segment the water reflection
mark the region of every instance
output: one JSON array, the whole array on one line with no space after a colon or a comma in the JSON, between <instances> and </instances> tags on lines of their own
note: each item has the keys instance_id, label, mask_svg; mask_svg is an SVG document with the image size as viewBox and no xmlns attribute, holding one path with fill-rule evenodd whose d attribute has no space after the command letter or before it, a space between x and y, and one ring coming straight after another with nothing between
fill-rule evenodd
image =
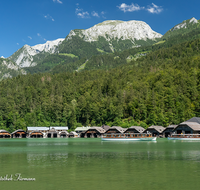
<instances>
[{"instance_id":1,"label":"water reflection","mask_svg":"<svg viewBox=\"0 0 200 190\"><path fill-rule=\"evenodd\" d=\"M23 177L30 176L36 178L36 182L33 186L26 183L20 184L20 189L67 189L85 189L89 190L100 189L108 190L135 189L149 189L149 186L155 190L162 188L165 189L191 189L200 189L200 184L199 180L200 174L200 158L199 143L174 142L165 140L154 142L102 142L98 139L91 139L55 140L35 139L33 140L5 141L0 142L0 161L1 165L0 176L8 174L22 173ZM3 186L1 182L2 189L12 189L16 189L16 184L7 183ZM197 188L190 184L196 184Z\"/></svg>"},{"instance_id":2,"label":"water reflection","mask_svg":"<svg viewBox=\"0 0 200 190\"><path fill-rule=\"evenodd\" d=\"M51 154L53 153L47 154L49 153L38 154L32 153L28 153L27 156L27 162L29 165L30 166L35 166L33 167L37 166L41 167L41 163L42 163L42 167L51 166L49 165L56 164L63 164L67 162L68 157L68 153L55 153Z\"/></svg>"}]
</instances>

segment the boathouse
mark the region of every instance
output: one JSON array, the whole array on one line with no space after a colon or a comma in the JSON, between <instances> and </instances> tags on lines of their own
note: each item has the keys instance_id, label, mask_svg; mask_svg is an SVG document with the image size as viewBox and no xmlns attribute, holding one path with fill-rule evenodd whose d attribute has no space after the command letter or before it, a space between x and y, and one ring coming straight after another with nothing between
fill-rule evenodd
<instances>
[{"instance_id":1,"label":"boathouse","mask_svg":"<svg viewBox=\"0 0 200 190\"><path fill-rule=\"evenodd\" d=\"M184 122L182 123L181 123L173 130L174 134L200 134L200 124L196 122Z\"/></svg>"},{"instance_id":2,"label":"boathouse","mask_svg":"<svg viewBox=\"0 0 200 190\"><path fill-rule=\"evenodd\" d=\"M75 132L81 134L79 133L84 133L90 128L92 127L88 126L85 126L87 127L81 126L83 127L77 127L75 130Z\"/></svg>"},{"instance_id":3,"label":"boathouse","mask_svg":"<svg viewBox=\"0 0 200 190\"><path fill-rule=\"evenodd\" d=\"M147 128L144 132L145 133L151 133L153 137L154 136L158 136L162 137L163 135L163 131L166 129L162 126L151 126Z\"/></svg>"},{"instance_id":4,"label":"boathouse","mask_svg":"<svg viewBox=\"0 0 200 190\"><path fill-rule=\"evenodd\" d=\"M166 138L169 136L171 136L174 131L174 129L179 125L169 125L168 128L167 126L163 132L163 137L167 137Z\"/></svg>"},{"instance_id":5,"label":"boathouse","mask_svg":"<svg viewBox=\"0 0 200 190\"><path fill-rule=\"evenodd\" d=\"M38 131L31 131L33 132L29 133L29 137L32 138L43 138L43 136L44 136L42 132Z\"/></svg>"},{"instance_id":6,"label":"boathouse","mask_svg":"<svg viewBox=\"0 0 200 190\"><path fill-rule=\"evenodd\" d=\"M58 138L59 132L57 131L53 128L51 128L47 133L46 137L49 138Z\"/></svg>"},{"instance_id":7,"label":"boathouse","mask_svg":"<svg viewBox=\"0 0 200 190\"><path fill-rule=\"evenodd\" d=\"M125 132L123 131L127 130L119 126L112 126L112 127L108 129L105 133L108 133L106 134L111 133L121 133L121 134Z\"/></svg>"},{"instance_id":8,"label":"boathouse","mask_svg":"<svg viewBox=\"0 0 200 190\"><path fill-rule=\"evenodd\" d=\"M61 131L63 132L59 132L59 137L62 138L68 138L69 133L66 131Z\"/></svg>"},{"instance_id":9,"label":"boathouse","mask_svg":"<svg viewBox=\"0 0 200 190\"><path fill-rule=\"evenodd\" d=\"M8 131L4 130L0 130L0 138L11 138L11 135Z\"/></svg>"},{"instance_id":10,"label":"boathouse","mask_svg":"<svg viewBox=\"0 0 200 190\"><path fill-rule=\"evenodd\" d=\"M105 130L101 127L91 127L91 128L87 130L84 134L84 137L87 138L100 138L102 134L103 135L105 132Z\"/></svg>"},{"instance_id":11,"label":"boathouse","mask_svg":"<svg viewBox=\"0 0 200 190\"><path fill-rule=\"evenodd\" d=\"M76 133L77 132L71 131L68 136L70 138L76 138L80 136Z\"/></svg>"},{"instance_id":12,"label":"boathouse","mask_svg":"<svg viewBox=\"0 0 200 190\"><path fill-rule=\"evenodd\" d=\"M11 137L14 138L26 138L27 136L27 132L23 131L25 130L19 129L17 130L12 133L11 132Z\"/></svg>"},{"instance_id":13,"label":"boathouse","mask_svg":"<svg viewBox=\"0 0 200 190\"><path fill-rule=\"evenodd\" d=\"M49 127L27 127L27 133L29 134L29 138L31 133L37 131L35 132L39 132L42 133L42 137L45 137L46 139L47 135L48 130L49 132ZM39 136L39 133L38 134Z\"/></svg>"},{"instance_id":14,"label":"boathouse","mask_svg":"<svg viewBox=\"0 0 200 190\"><path fill-rule=\"evenodd\" d=\"M131 126L131 127L127 129L124 133L142 133L146 130L142 127L140 126Z\"/></svg>"}]
</instances>

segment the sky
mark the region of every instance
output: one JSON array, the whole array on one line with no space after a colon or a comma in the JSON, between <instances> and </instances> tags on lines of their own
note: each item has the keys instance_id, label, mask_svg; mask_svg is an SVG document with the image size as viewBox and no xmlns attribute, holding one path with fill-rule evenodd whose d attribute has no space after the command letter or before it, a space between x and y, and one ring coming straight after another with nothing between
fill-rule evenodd
<instances>
[{"instance_id":1,"label":"sky","mask_svg":"<svg viewBox=\"0 0 200 190\"><path fill-rule=\"evenodd\" d=\"M133 20L144 21L155 31L163 35L170 29L184 20L194 17L199 20L199 13L200 1L195 0L185 1L187 0L178 1L170 0L166 1L154 0L102 0L98 1L80 0L75 1L69 0L2 0L0 3L1 12L0 10L0 57L2 56L6 58L10 56L15 52L26 44L32 46L61 38L65 38L72 29L86 29L91 27L106 20L119 20L126 21Z\"/></svg>"}]
</instances>

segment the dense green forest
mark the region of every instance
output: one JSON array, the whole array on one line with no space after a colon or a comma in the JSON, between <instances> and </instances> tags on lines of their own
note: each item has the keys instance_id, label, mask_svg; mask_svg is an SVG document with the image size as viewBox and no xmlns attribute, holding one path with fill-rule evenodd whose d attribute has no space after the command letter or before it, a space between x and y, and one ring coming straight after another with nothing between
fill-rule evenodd
<instances>
[{"instance_id":1,"label":"dense green forest","mask_svg":"<svg viewBox=\"0 0 200 190\"><path fill-rule=\"evenodd\" d=\"M45 73L22 75L9 79L1 81L0 86L0 128L12 131L19 128L26 129L26 126L68 126L71 130L78 126L84 125L99 126L103 124L111 125L116 125L124 127L129 127L133 125L140 125L144 127L151 125L162 125L166 127L170 124L177 124L194 116L200 116L200 57L199 53L200 49L200 39L191 41L165 48L164 47L149 53L145 56L135 59L130 62L108 70L101 69L85 70L79 72ZM119 60L120 56L114 58Z\"/></svg>"}]
</instances>

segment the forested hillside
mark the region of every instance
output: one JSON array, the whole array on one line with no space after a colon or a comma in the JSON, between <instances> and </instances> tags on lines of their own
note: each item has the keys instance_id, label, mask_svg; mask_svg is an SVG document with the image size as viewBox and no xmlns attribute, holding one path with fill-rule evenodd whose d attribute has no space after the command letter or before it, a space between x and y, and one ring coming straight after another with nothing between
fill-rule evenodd
<instances>
[{"instance_id":1,"label":"forested hillside","mask_svg":"<svg viewBox=\"0 0 200 190\"><path fill-rule=\"evenodd\" d=\"M67 125L71 129L81 125L100 125L105 124L126 127L139 124L145 127L153 124L167 126L170 124L177 124L194 116L200 116L200 85L199 81L200 75L200 58L199 53L200 49L200 39L175 45L169 48L162 48L135 60L134 59L127 64L108 70L99 70L76 72L72 73L66 72L55 74L46 73L23 76L19 76L15 78L4 80L0 83L0 123L1 127L10 131L20 128L24 129L28 126L44 126Z\"/></svg>"}]
</instances>

